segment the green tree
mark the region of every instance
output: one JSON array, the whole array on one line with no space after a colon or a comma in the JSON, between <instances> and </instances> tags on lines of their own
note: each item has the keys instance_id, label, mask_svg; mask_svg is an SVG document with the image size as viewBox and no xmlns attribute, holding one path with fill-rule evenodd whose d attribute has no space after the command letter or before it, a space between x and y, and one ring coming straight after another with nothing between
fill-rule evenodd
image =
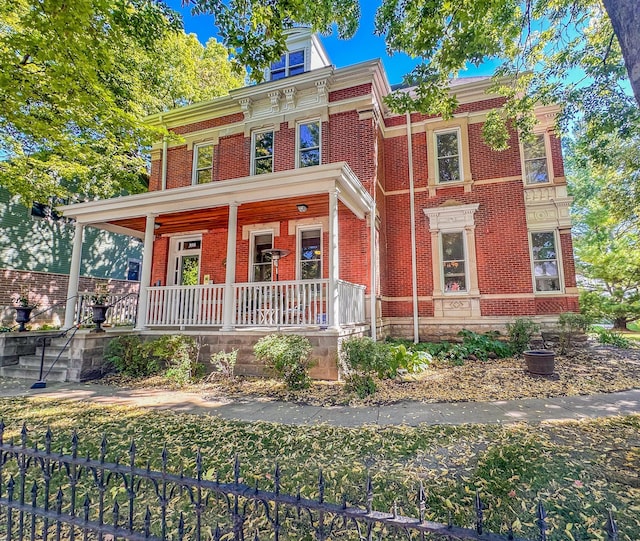
<instances>
[{"instance_id":1,"label":"green tree","mask_svg":"<svg viewBox=\"0 0 640 541\"><path fill-rule=\"evenodd\" d=\"M401 52L423 60L406 78L406 83L416 88L411 94L401 90L390 97L389 102L396 111L414 110L449 117L456 108L456 98L448 95L449 81L470 63L477 65L489 59L497 60L500 66L495 77L496 89L508 98L504 111L490 115L485 125L484 138L495 148L506 148L508 137L506 127L510 120L526 132L533 123L532 109L535 102L563 104L560 120L566 126L572 119L585 115L597 130L617 131L623 127L623 120L636 130L640 122L637 106L640 102L640 12L634 0L546 0L382 0L376 15L376 32L384 36L390 53ZM229 0L185 0L195 6L194 13L212 13L223 39L235 52L238 60L252 67L255 78L261 78L261 69L278 58L284 48L283 29L297 23L310 24L315 30L328 31L333 20L346 38L354 32L359 14L359 0L322 0L316 3L297 0ZM634 88L637 104L627 92L628 76Z\"/></svg>"},{"instance_id":2,"label":"green tree","mask_svg":"<svg viewBox=\"0 0 640 541\"><path fill-rule=\"evenodd\" d=\"M628 322L640 319L640 227L637 215L630 206L622 204L617 209L611 200L612 192L623 196L629 193L628 187L638 187L638 169L626 171L615 162L615 156L623 155L629 158L634 154L637 161L640 157L640 142L637 136L630 141L619 137L611 137L602 151L613 156L613 160L596 162L590 159L590 153L584 150L592 143L583 132L571 145L567 158L568 174L567 178L574 200L572 210L578 271L584 279L581 301L582 309L590 315L610 319L617 330L625 330Z\"/></svg>"},{"instance_id":3,"label":"green tree","mask_svg":"<svg viewBox=\"0 0 640 541\"><path fill-rule=\"evenodd\" d=\"M0 3L0 184L21 197L26 204L52 196L84 198L108 197L123 192L133 193L145 189L147 180L147 163L143 148L164 134L163 129L144 124L145 115L221 94L242 83L242 75L232 76L227 67L226 48L214 43L205 48L192 36L185 36L176 14L161 3L150 0L18 0ZM219 74L219 84L208 86Z\"/></svg>"}]
</instances>

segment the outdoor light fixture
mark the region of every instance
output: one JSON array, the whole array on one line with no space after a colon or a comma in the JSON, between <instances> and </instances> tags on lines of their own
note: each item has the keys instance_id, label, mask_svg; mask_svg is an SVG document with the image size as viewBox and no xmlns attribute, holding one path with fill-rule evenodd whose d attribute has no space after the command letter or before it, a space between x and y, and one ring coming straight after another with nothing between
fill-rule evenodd
<instances>
[{"instance_id":1,"label":"outdoor light fixture","mask_svg":"<svg viewBox=\"0 0 640 541\"><path fill-rule=\"evenodd\" d=\"M304 213L308 210L308 206L305 204L299 204L298 203L297 208L300 213Z\"/></svg>"},{"instance_id":2,"label":"outdoor light fixture","mask_svg":"<svg viewBox=\"0 0 640 541\"><path fill-rule=\"evenodd\" d=\"M276 282L278 281L279 275L278 268L279 270L279 260L289 254L291 250L271 248L262 250L262 253L271 255L272 261L275 267Z\"/></svg>"},{"instance_id":3,"label":"outdoor light fixture","mask_svg":"<svg viewBox=\"0 0 640 541\"><path fill-rule=\"evenodd\" d=\"M162 223L156 222L154 225L154 229L156 230L160 229L161 226L162 228Z\"/></svg>"}]
</instances>

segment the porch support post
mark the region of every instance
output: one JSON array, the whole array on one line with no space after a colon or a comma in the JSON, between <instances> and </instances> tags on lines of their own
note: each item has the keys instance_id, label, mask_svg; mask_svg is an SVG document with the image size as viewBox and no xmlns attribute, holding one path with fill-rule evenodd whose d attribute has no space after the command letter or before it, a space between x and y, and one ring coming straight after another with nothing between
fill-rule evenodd
<instances>
[{"instance_id":1,"label":"porch support post","mask_svg":"<svg viewBox=\"0 0 640 541\"><path fill-rule=\"evenodd\" d=\"M80 271L82 256L82 249L84 228L84 224L76 222L73 243L72 253L65 311L64 330L68 329L74 326L75 320Z\"/></svg>"},{"instance_id":2,"label":"porch support post","mask_svg":"<svg viewBox=\"0 0 640 541\"><path fill-rule=\"evenodd\" d=\"M377 258L378 256L376 252L376 208L374 203L372 206L370 213L370 244L371 262L370 297L371 325L371 337L374 341L377 340L377 325L376 302L376 287L377 283L376 268Z\"/></svg>"},{"instance_id":3,"label":"porch support post","mask_svg":"<svg viewBox=\"0 0 640 541\"><path fill-rule=\"evenodd\" d=\"M329 191L329 281L328 304L329 318L328 323L329 327L335 328L339 328L340 324L340 312L338 288L339 274L339 236L338 232L339 228L338 213L338 198L339 190Z\"/></svg>"},{"instance_id":4,"label":"porch support post","mask_svg":"<svg viewBox=\"0 0 640 541\"><path fill-rule=\"evenodd\" d=\"M239 204L233 201L229 206L228 230L227 245L226 268L225 284L223 302L223 325L221 330L226 331L234 330L234 292L233 285L235 281L236 267L237 218Z\"/></svg>"},{"instance_id":5,"label":"porch support post","mask_svg":"<svg viewBox=\"0 0 640 541\"><path fill-rule=\"evenodd\" d=\"M149 213L146 217L145 233L141 274L139 290L138 307L136 325L136 330L142 330L146 327L147 319L147 307L148 288L150 284L153 258L153 248L155 232L155 215Z\"/></svg>"}]
</instances>

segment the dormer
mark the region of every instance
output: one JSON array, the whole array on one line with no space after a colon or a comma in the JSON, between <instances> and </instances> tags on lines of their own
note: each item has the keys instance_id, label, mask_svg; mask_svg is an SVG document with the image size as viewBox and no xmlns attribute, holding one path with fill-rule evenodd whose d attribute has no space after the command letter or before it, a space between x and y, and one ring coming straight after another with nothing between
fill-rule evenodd
<instances>
[{"instance_id":1,"label":"dormer","mask_svg":"<svg viewBox=\"0 0 640 541\"><path fill-rule=\"evenodd\" d=\"M331 65L327 54L323 46L317 36L313 34L310 28L302 27L296 27L286 31L287 37L286 41L287 51L280 59L265 70L265 80L269 81L273 81L296 75L319 68L326 67Z\"/></svg>"}]
</instances>

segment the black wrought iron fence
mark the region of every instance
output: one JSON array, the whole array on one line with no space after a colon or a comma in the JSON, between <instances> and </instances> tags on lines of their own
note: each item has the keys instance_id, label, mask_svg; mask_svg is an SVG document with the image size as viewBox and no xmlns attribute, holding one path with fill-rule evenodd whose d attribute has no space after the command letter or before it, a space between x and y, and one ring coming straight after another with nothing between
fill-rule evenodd
<instances>
[{"instance_id":1,"label":"black wrought iron fence","mask_svg":"<svg viewBox=\"0 0 640 541\"><path fill-rule=\"evenodd\" d=\"M467 539L479 541L527 541L509 532L504 535L485 532L484 507L478 493L475 499L475 525L469 528L426 520L426 501L422 485L417 495L418 517L403 516L396 510L381 512L373 508L374 489L369 478L365 489L363 506L350 506L345 499L339 504L325 502L325 481L321 471L318 476L317 499L281 492L281 473L277 465L272 477L272 491L243 483L240 463L236 458L232 482L222 482L219 478L205 479L202 454L195 455L195 476L171 473L166 447L162 451L160 468L138 467L135 443L130 445L127 463L107 463L107 442L103 437L97 457L79 456L77 434L73 435L67 452L52 450L52 431L46 431L43 449L27 445L27 427L23 426L19 443L4 441L4 423L0 423L0 535L7 540L95 540L105 541L130 540L253 540L355 540L359 541L388 540ZM537 520L540 541L547 540L546 512L540 502ZM608 540L618 540L617 527L610 513L607 524Z\"/></svg>"}]
</instances>

